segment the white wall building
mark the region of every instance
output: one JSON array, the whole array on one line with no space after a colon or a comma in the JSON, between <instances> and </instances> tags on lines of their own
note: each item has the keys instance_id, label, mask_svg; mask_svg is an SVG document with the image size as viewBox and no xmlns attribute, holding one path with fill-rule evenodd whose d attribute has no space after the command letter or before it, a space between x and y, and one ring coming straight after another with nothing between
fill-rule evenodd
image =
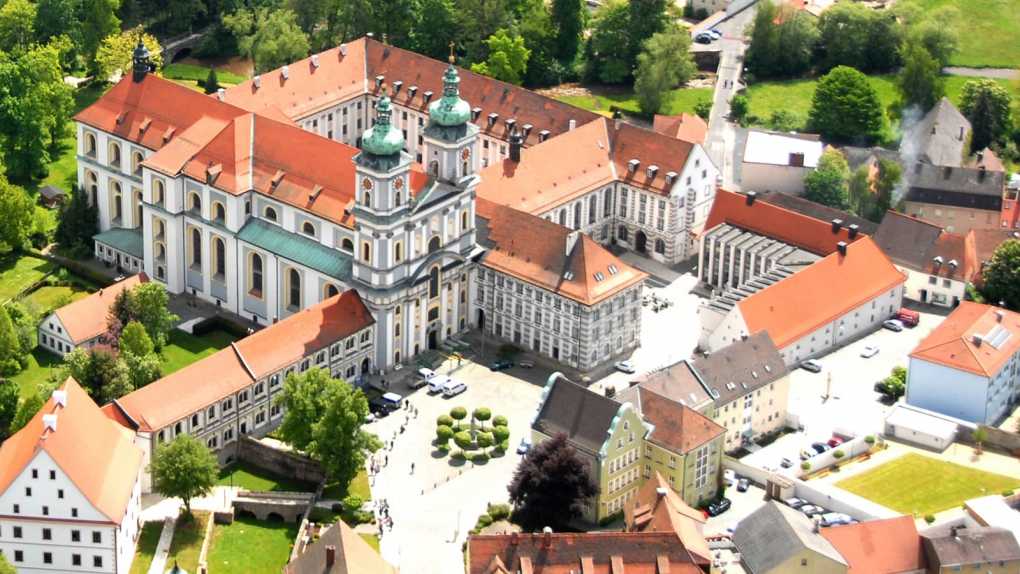
<instances>
[{"instance_id":1,"label":"white wall building","mask_svg":"<svg viewBox=\"0 0 1020 574\"><path fill-rule=\"evenodd\" d=\"M774 191L798 195L804 192L804 177L815 169L822 154L824 147L818 136L811 134L792 134L762 131L753 129L748 131L741 162L740 185L744 191Z\"/></svg>"},{"instance_id":2,"label":"white wall building","mask_svg":"<svg viewBox=\"0 0 1020 574\"><path fill-rule=\"evenodd\" d=\"M140 284L149 281L144 272L127 278L58 309L43 319L37 327L37 339L40 347L62 356L78 348L88 349L100 343L104 335L108 332L107 323L110 307L120 292L131 289Z\"/></svg>"}]
</instances>

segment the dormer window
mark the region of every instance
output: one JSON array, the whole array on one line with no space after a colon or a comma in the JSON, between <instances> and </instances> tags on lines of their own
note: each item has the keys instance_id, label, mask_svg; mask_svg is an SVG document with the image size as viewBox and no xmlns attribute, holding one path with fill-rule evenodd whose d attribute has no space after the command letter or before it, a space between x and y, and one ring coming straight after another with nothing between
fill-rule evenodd
<instances>
[{"instance_id":1,"label":"dormer window","mask_svg":"<svg viewBox=\"0 0 1020 574\"><path fill-rule=\"evenodd\" d=\"M618 272L618 268L613 264L608 265L608 270L610 274L610 275L614 275Z\"/></svg>"},{"instance_id":2,"label":"dormer window","mask_svg":"<svg viewBox=\"0 0 1020 574\"><path fill-rule=\"evenodd\" d=\"M305 221L302 226L302 232L308 236L315 237L316 233L315 226L310 222Z\"/></svg>"},{"instance_id":3,"label":"dormer window","mask_svg":"<svg viewBox=\"0 0 1020 574\"><path fill-rule=\"evenodd\" d=\"M277 214L276 210L272 207L267 206L264 210L263 214L264 218L270 221L277 222Z\"/></svg>"},{"instance_id":4,"label":"dormer window","mask_svg":"<svg viewBox=\"0 0 1020 574\"><path fill-rule=\"evenodd\" d=\"M605 275L601 272L595 272L594 275L595 280L599 282L603 281L605 279Z\"/></svg>"}]
</instances>

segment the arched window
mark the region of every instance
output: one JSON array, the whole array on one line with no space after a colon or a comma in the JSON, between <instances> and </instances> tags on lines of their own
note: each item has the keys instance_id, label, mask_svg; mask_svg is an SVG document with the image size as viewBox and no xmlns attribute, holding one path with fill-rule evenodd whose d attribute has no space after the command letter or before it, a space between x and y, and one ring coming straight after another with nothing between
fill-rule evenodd
<instances>
[{"instance_id":1,"label":"arched window","mask_svg":"<svg viewBox=\"0 0 1020 574\"><path fill-rule=\"evenodd\" d=\"M589 200L589 211L588 224L595 223L597 215L597 195L592 195Z\"/></svg>"},{"instance_id":2,"label":"arched window","mask_svg":"<svg viewBox=\"0 0 1020 574\"><path fill-rule=\"evenodd\" d=\"M252 213L251 208L251 202L250 200L246 200L244 205L245 207L245 215L249 215Z\"/></svg>"},{"instance_id":3,"label":"arched window","mask_svg":"<svg viewBox=\"0 0 1020 574\"><path fill-rule=\"evenodd\" d=\"M95 134L88 132L85 133L84 153L89 156L95 158L97 146Z\"/></svg>"},{"instance_id":4,"label":"arched window","mask_svg":"<svg viewBox=\"0 0 1020 574\"><path fill-rule=\"evenodd\" d=\"M299 271L290 268L288 276L289 289L288 294L288 306L295 308L301 308L301 277Z\"/></svg>"},{"instance_id":5,"label":"arched window","mask_svg":"<svg viewBox=\"0 0 1020 574\"><path fill-rule=\"evenodd\" d=\"M466 176L470 174L470 162L468 161L463 161L462 164L462 172L463 176Z\"/></svg>"},{"instance_id":6,"label":"arched window","mask_svg":"<svg viewBox=\"0 0 1020 574\"><path fill-rule=\"evenodd\" d=\"M154 250L155 256L157 260L164 260L166 256L166 250L164 242L156 242L154 246Z\"/></svg>"},{"instance_id":7,"label":"arched window","mask_svg":"<svg viewBox=\"0 0 1020 574\"><path fill-rule=\"evenodd\" d=\"M580 229L581 225L581 203L577 203L574 205L573 222L573 229Z\"/></svg>"},{"instance_id":8,"label":"arched window","mask_svg":"<svg viewBox=\"0 0 1020 574\"><path fill-rule=\"evenodd\" d=\"M154 218L155 225L154 226L155 237L160 238L165 235L165 224L163 220L159 218Z\"/></svg>"},{"instance_id":9,"label":"arched window","mask_svg":"<svg viewBox=\"0 0 1020 574\"><path fill-rule=\"evenodd\" d=\"M212 211L213 219L221 224L225 222L225 207L222 202L216 201L212 204L213 208Z\"/></svg>"},{"instance_id":10,"label":"arched window","mask_svg":"<svg viewBox=\"0 0 1020 574\"><path fill-rule=\"evenodd\" d=\"M200 267L202 263L202 235L200 230L196 228L192 228L191 235L191 263L193 267Z\"/></svg>"},{"instance_id":11,"label":"arched window","mask_svg":"<svg viewBox=\"0 0 1020 574\"><path fill-rule=\"evenodd\" d=\"M654 248L656 253L664 254L665 250L665 242L661 239L656 239Z\"/></svg>"},{"instance_id":12,"label":"arched window","mask_svg":"<svg viewBox=\"0 0 1020 574\"><path fill-rule=\"evenodd\" d=\"M153 179L153 203L161 205L164 203L165 195L165 186L162 180L158 179Z\"/></svg>"},{"instance_id":13,"label":"arched window","mask_svg":"<svg viewBox=\"0 0 1020 574\"><path fill-rule=\"evenodd\" d=\"M120 145L114 141L109 142L109 164L118 168L121 164L121 152Z\"/></svg>"},{"instance_id":14,"label":"arched window","mask_svg":"<svg viewBox=\"0 0 1020 574\"><path fill-rule=\"evenodd\" d=\"M438 266L433 266L429 272L429 299L439 297L439 282L440 274Z\"/></svg>"},{"instance_id":15,"label":"arched window","mask_svg":"<svg viewBox=\"0 0 1020 574\"><path fill-rule=\"evenodd\" d=\"M606 188L603 193L603 215L609 217L612 213L612 188Z\"/></svg>"},{"instance_id":16,"label":"arched window","mask_svg":"<svg viewBox=\"0 0 1020 574\"><path fill-rule=\"evenodd\" d=\"M439 161L434 160L429 163L429 174L434 177L439 177Z\"/></svg>"},{"instance_id":17,"label":"arched window","mask_svg":"<svg viewBox=\"0 0 1020 574\"><path fill-rule=\"evenodd\" d=\"M265 219L273 222L277 221L277 215L276 210L272 207L267 206L264 210L263 214Z\"/></svg>"},{"instance_id":18,"label":"arched window","mask_svg":"<svg viewBox=\"0 0 1020 574\"><path fill-rule=\"evenodd\" d=\"M400 207L402 204L402 193L400 192L396 192L394 198L394 203L395 207Z\"/></svg>"},{"instance_id":19,"label":"arched window","mask_svg":"<svg viewBox=\"0 0 1020 574\"><path fill-rule=\"evenodd\" d=\"M324 287L324 298L327 298L335 296L339 294L339 291L335 284L330 283L326 283Z\"/></svg>"},{"instance_id":20,"label":"arched window","mask_svg":"<svg viewBox=\"0 0 1020 574\"><path fill-rule=\"evenodd\" d=\"M348 252L353 252L354 246L353 241L348 238L344 238L341 242L341 250Z\"/></svg>"},{"instance_id":21,"label":"arched window","mask_svg":"<svg viewBox=\"0 0 1020 574\"><path fill-rule=\"evenodd\" d=\"M135 227L141 227L143 215L142 202L142 191L137 189L133 193L132 204L134 219L133 223Z\"/></svg>"},{"instance_id":22,"label":"arched window","mask_svg":"<svg viewBox=\"0 0 1020 574\"><path fill-rule=\"evenodd\" d=\"M428 247L428 253L432 253L438 251L440 248L440 240L439 236L434 236L429 240Z\"/></svg>"},{"instance_id":23,"label":"arched window","mask_svg":"<svg viewBox=\"0 0 1020 574\"><path fill-rule=\"evenodd\" d=\"M302 232L307 235L315 237L316 233L315 226L310 222L305 221L302 226Z\"/></svg>"},{"instance_id":24,"label":"arched window","mask_svg":"<svg viewBox=\"0 0 1020 574\"><path fill-rule=\"evenodd\" d=\"M88 192L88 199L91 205L97 205L98 197L98 184L96 175L93 171L86 170L85 175L86 185Z\"/></svg>"},{"instance_id":25,"label":"arched window","mask_svg":"<svg viewBox=\"0 0 1020 574\"><path fill-rule=\"evenodd\" d=\"M111 183L111 203L113 220L119 223L121 222L123 216L121 187L119 182L113 181Z\"/></svg>"},{"instance_id":26,"label":"arched window","mask_svg":"<svg viewBox=\"0 0 1020 574\"><path fill-rule=\"evenodd\" d=\"M262 298L263 284L263 261L261 256L256 253L252 253L250 257L250 268L251 270L249 284L249 290L250 294L258 298Z\"/></svg>"},{"instance_id":27,"label":"arched window","mask_svg":"<svg viewBox=\"0 0 1020 574\"><path fill-rule=\"evenodd\" d=\"M567 225L567 216L566 209L564 209L559 212L559 223L562 227Z\"/></svg>"},{"instance_id":28,"label":"arched window","mask_svg":"<svg viewBox=\"0 0 1020 574\"><path fill-rule=\"evenodd\" d=\"M464 210L461 214L461 232L467 231L469 227L468 223L469 217L468 211Z\"/></svg>"},{"instance_id":29,"label":"arched window","mask_svg":"<svg viewBox=\"0 0 1020 574\"><path fill-rule=\"evenodd\" d=\"M201 198L199 194L195 192L189 193L189 200L188 209L197 212L201 211Z\"/></svg>"},{"instance_id":30,"label":"arched window","mask_svg":"<svg viewBox=\"0 0 1020 574\"><path fill-rule=\"evenodd\" d=\"M618 239L622 241L628 241L628 231L626 227L621 225L618 229Z\"/></svg>"},{"instance_id":31,"label":"arched window","mask_svg":"<svg viewBox=\"0 0 1020 574\"><path fill-rule=\"evenodd\" d=\"M365 206L370 207L372 206L371 196L370 192L366 190L363 194L363 202Z\"/></svg>"},{"instance_id":32,"label":"arched window","mask_svg":"<svg viewBox=\"0 0 1020 574\"><path fill-rule=\"evenodd\" d=\"M394 256L395 262L401 262L403 259L403 246L402 242L395 242L394 251Z\"/></svg>"},{"instance_id":33,"label":"arched window","mask_svg":"<svg viewBox=\"0 0 1020 574\"><path fill-rule=\"evenodd\" d=\"M367 242L363 242L362 253L362 257L363 261L367 262L371 262L371 246L370 242L366 241Z\"/></svg>"},{"instance_id":34,"label":"arched window","mask_svg":"<svg viewBox=\"0 0 1020 574\"><path fill-rule=\"evenodd\" d=\"M142 172L141 164L144 158L142 153L138 151L134 151L132 154L132 173L137 176L140 176Z\"/></svg>"},{"instance_id":35,"label":"arched window","mask_svg":"<svg viewBox=\"0 0 1020 574\"><path fill-rule=\"evenodd\" d=\"M396 337L400 337L401 335L401 324L398 322L394 324L394 336Z\"/></svg>"},{"instance_id":36,"label":"arched window","mask_svg":"<svg viewBox=\"0 0 1020 574\"><path fill-rule=\"evenodd\" d=\"M225 242L220 237L214 237L213 241L214 271L214 275L221 277L221 278L225 276Z\"/></svg>"}]
</instances>

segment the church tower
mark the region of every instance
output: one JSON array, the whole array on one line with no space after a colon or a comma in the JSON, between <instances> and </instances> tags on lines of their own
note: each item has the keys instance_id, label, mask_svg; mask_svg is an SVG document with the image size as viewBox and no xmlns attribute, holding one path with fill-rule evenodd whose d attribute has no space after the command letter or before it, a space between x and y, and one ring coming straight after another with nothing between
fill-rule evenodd
<instances>
[{"instance_id":1,"label":"church tower","mask_svg":"<svg viewBox=\"0 0 1020 574\"><path fill-rule=\"evenodd\" d=\"M460 97L459 89L460 79L452 56L443 77L444 88L442 97L428 106L429 123L424 133L424 164L429 174L437 179L457 185L464 179L478 173L480 160L477 153L478 127L470 122L471 114L470 105Z\"/></svg>"}]
</instances>

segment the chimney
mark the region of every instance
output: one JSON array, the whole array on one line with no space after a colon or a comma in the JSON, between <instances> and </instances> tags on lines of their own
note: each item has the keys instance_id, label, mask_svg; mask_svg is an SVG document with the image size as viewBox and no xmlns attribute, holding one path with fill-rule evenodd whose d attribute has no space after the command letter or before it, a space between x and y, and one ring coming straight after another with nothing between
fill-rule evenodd
<instances>
[{"instance_id":1,"label":"chimney","mask_svg":"<svg viewBox=\"0 0 1020 574\"><path fill-rule=\"evenodd\" d=\"M972 334L972 342L976 347L980 347L983 342L983 336L977 333Z\"/></svg>"},{"instance_id":2,"label":"chimney","mask_svg":"<svg viewBox=\"0 0 1020 574\"><path fill-rule=\"evenodd\" d=\"M427 104L428 103L429 103L433 95L433 91L425 91L423 94L423 102Z\"/></svg>"},{"instance_id":3,"label":"chimney","mask_svg":"<svg viewBox=\"0 0 1020 574\"><path fill-rule=\"evenodd\" d=\"M570 119L568 123L568 131L573 131L576 127L576 120L574 119Z\"/></svg>"},{"instance_id":4,"label":"chimney","mask_svg":"<svg viewBox=\"0 0 1020 574\"><path fill-rule=\"evenodd\" d=\"M547 526L543 528L543 541L542 546L547 549L551 547L552 540L551 540L553 530Z\"/></svg>"},{"instance_id":5,"label":"chimney","mask_svg":"<svg viewBox=\"0 0 1020 574\"><path fill-rule=\"evenodd\" d=\"M947 166L943 168L943 177L944 179L948 179L951 177L952 173L952 167L948 166Z\"/></svg>"},{"instance_id":6,"label":"chimney","mask_svg":"<svg viewBox=\"0 0 1020 574\"><path fill-rule=\"evenodd\" d=\"M377 88L381 87L384 81L385 77L385 76L380 74L375 77L375 84L376 88Z\"/></svg>"},{"instance_id":7,"label":"chimney","mask_svg":"<svg viewBox=\"0 0 1020 574\"><path fill-rule=\"evenodd\" d=\"M529 135L533 128L532 124L524 124L522 127L522 134L524 139L526 139Z\"/></svg>"},{"instance_id":8,"label":"chimney","mask_svg":"<svg viewBox=\"0 0 1020 574\"><path fill-rule=\"evenodd\" d=\"M347 48L346 44L340 44L339 47L339 53L341 57L346 56L347 52Z\"/></svg>"},{"instance_id":9,"label":"chimney","mask_svg":"<svg viewBox=\"0 0 1020 574\"><path fill-rule=\"evenodd\" d=\"M225 100L225 89L223 88L218 88L217 91L217 99L221 101Z\"/></svg>"},{"instance_id":10,"label":"chimney","mask_svg":"<svg viewBox=\"0 0 1020 574\"><path fill-rule=\"evenodd\" d=\"M482 109L479 107L473 107L471 113L472 122L477 121L477 120L482 112Z\"/></svg>"},{"instance_id":11,"label":"chimney","mask_svg":"<svg viewBox=\"0 0 1020 574\"><path fill-rule=\"evenodd\" d=\"M409 98L414 98L419 88L415 85L411 85L408 90L408 94Z\"/></svg>"},{"instance_id":12,"label":"chimney","mask_svg":"<svg viewBox=\"0 0 1020 574\"><path fill-rule=\"evenodd\" d=\"M848 237L851 239L855 239L859 231L859 226L856 224L852 224L848 226Z\"/></svg>"},{"instance_id":13,"label":"chimney","mask_svg":"<svg viewBox=\"0 0 1020 574\"><path fill-rule=\"evenodd\" d=\"M284 65L281 69L281 75L284 80L287 80L289 77L289 67L288 65Z\"/></svg>"},{"instance_id":14,"label":"chimney","mask_svg":"<svg viewBox=\"0 0 1020 574\"><path fill-rule=\"evenodd\" d=\"M509 141L510 146L509 149L509 159L516 163L520 162L521 156L521 151L523 143L523 138L519 132L515 130L511 134Z\"/></svg>"},{"instance_id":15,"label":"chimney","mask_svg":"<svg viewBox=\"0 0 1020 574\"><path fill-rule=\"evenodd\" d=\"M843 220L837 218L831 220L831 229L833 233L838 233L842 226Z\"/></svg>"},{"instance_id":16,"label":"chimney","mask_svg":"<svg viewBox=\"0 0 1020 574\"><path fill-rule=\"evenodd\" d=\"M753 205L756 199L757 193L754 191L748 191L745 195L745 205L749 206Z\"/></svg>"},{"instance_id":17,"label":"chimney","mask_svg":"<svg viewBox=\"0 0 1020 574\"><path fill-rule=\"evenodd\" d=\"M48 431L57 432L57 414L44 414L42 419L43 423L43 427L44 432L48 430Z\"/></svg>"},{"instance_id":18,"label":"chimney","mask_svg":"<svg viewBox=\"0 0 1020 574\"><path fill-rule=\"evenodd\" d=\"M962 142L965 138L965 127L961 125L959 128L959 134L958 139Z\"/></svg>"},{"instance_id":19,"label":"chimney","mask_svg":"<svg viewBox=\"0 0 1020 574\"><path fill-rule=\"evenodd\" d=\"M60 406L66 408L67 404L67 394L66 390L54 390L52 394L55 404Z\"/></svg>"},{"instance_id":20,"label":"chimney","mask_svg":"<svg viewBox=\"0 0 1020 574\"><path fill-rule=\"evenodd\" d=\"M392 83L393 92L393 96L399 93L402 87L403 83L401 80L397 80Z\"/></svg>"},{"instance_id":21,"label":"chimney","mask_svg":"<svg viewBox=\"0 0 1020 574\"><path fill-rule=\"evenodd\" d=\"M619 130L620 126L622 122L622 114L618 108L613 113L612 117L615 130Z\"/></svg>"},{"instance_id":22,"label":"chimney","mask_svg":"<svg viewBox=\"0 0 1020 574\"><path fill-rule=\"evenodd\" d=\"M979 164L983 162L983 158L984 156L983 151L979 151L977 152L976 153L976 157L977 161Z\"/></svg>"},{"instance_id":23,"label":"chimney","mask_svg":"<svg viewBox=\"0 0 1020 574\"><path fill-rule=\"evenodd\" d=\"M937 256L933 258L933 265L937 271L940 268L944 260L941 256Z\"/></svg>"},{"instance_id":24,"label":"chimney","mask_svg":"<svg viewBox=\"0 0 1020 574\"><path fill-rule=\"evenodd\" d=\"M514 131L516 124L516 119L514 118L508 118L505 122L506 130L511 132L515 132Z\"/></svg>"},{"instance_id":25,"label":"chimney","mask_svg":"<svg viewBox=\"0 0 1020 574\"><path fill-rule=\"evenodd\" d=\"M319 59L318 54L313 54L310 59L312 67L316 70L319 66Z\"/></svg>"},{"instance_id":26,"label":"chimney","mask_svg":"<svg viewBox=\"0 0 1020 574\"><path fill-rule=\"evenodd\" d=\"M336 546L332 545L327 545L325 548L325 565L327 569L332 567L335 563Z\"/></svg>"},{"instance_id":27,"label":"chimney","mask_svg":"<svg viewBox=\"0 0 1020 574\"><path fill-rule=\"evenodd\" d=\"M261 82L260 74L259 76L258 74L253 77L253 85L256 89L260 88Z\"/></svg>"},{"instance_id":28,"label":"chimney","mask_svg":"<svg viewBox=\"0 0 1020 574\"><path fill-rule=\"evenodd\" d=\"M1001 323L1003 322L1004 318L1004 312L1001 310L996 310L995 312L996 322Z\"/></svg>"},{"instance_id":29,"label":"chimney","mask_svg":"<svg viewBox=\"0 0 1020 574\"><path fill-rule=\"evenodd\" d=\"M550 135L550 131L548 130L541 130L539 133L539 143L540 143L548 139Z\"/></svg>"},{"instance_id":30,"label":"chimney","mask_svg":"<svg viewBox=\"0 0 1020 574\"><path fill-rule=\"evenodd\" d=\"M958 266L958 264L957 260L953 259L948 262L951 269L951 270L955 270Z\"/></svg>"},{"instance_id":31,"label":"chimney","mask_svg":"<svg viewBox=\"0 0 1020 574\"><path fill-rule=\"evenodd\" d=\"M628 163L628 171L632 174L636 172L640 165L640 160L636 159L631 159Z\"/></svg>"},{"instance_id":32,"label":"chimney","mask_svg":"<svg viewBox=\"0 0 1020 574\"><path fill-rule=\"evenodd\" d=\"M986 176L986 166L981 164L978 168L978 180L979 182L983 182Z\"/></svg>"},{"instance_id":33,"label":"chimney","mask_svg":"<svg viewBox=\"0 0 1020 574\"><path fill-rule=\"evenodd\" d=\"M487 123L488 127L490 127L494 126L499 117L498 113L493 112L488 115L487 119Z\"/></svg>"},{"instance_id":34,"label":"chimney","mask_svg":"<svg viewBox=\"0 0 1020 574\"><path fill-rule=\"evenodd\" d=\"M845 257L847 254L847 244L845 241L841 241L837 243L837 251L838 251L840 255Z\"/></svg>"},{"instance_id":35,"label":"chimney","mask_svg":"<svg viewBox=\"0 0 1020 574\"><path fill-rule=\"evenodd\" d=\"M510 542L512 546L517 546L519 543L520 534L516 531L515 531L511 533L510 538Z\"/></svg>"},{"instance_id":36,"label":"chimney","mask_svg":"<svg viewBox=\"0 0 1020 574\"><path fill-rule=\"evenodd\" d=\"M673 184L677 177L677 173L673 171L670 171L666 173L666 182L667 186L669 186Z\"/></svg>"},{"instance_id":37,"label":"chimney","mask_svg":"<svg viewBox=\"0 0 1020 574\"><path fill-rule=\"evenodd\" d=\"M656 488L656 493L659 498L664 498L667 494L667 489L663 487L660 487Z\"/></svg>"},{"instance_id":38,"label":"chimney","mask_svg":"<svg viewBox=\"0 0 1020 574\"><path fill-rule=\"evenodd\" d=\"M580 230L575 230L568 233L566 238L565 255L569 256L573 250L575 245L580 237Z\"/></svg>"},{"instance_id":39,"label":"chimney","mask_svg":"<svg viewBox=\"0 0 1020 574\"><path fill-rule=\"evenodd\" d=\"M659 169L657 165L650 165L646 170L646 174L649 179L654 179L656 176Z\"/></svg>"}]
</instances>

